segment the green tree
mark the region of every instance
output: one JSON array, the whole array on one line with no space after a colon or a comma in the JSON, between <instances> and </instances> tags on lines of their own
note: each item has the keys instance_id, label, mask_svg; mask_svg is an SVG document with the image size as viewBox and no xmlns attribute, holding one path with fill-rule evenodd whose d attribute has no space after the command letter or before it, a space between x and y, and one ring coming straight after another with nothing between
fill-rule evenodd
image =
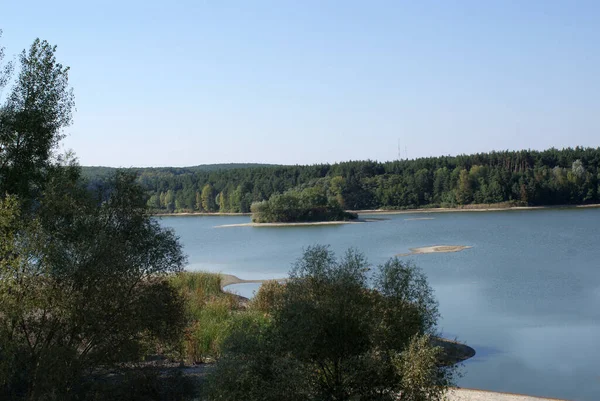
<instances>
[{"instance_id":1,"label":"green tree","mask_svg":"<svg viewBox=\"0 0 600 401\"><path fill-rule=\"evenodd\" d=\"M18 195L24 200L29 199L41 190L49 167L52 153L62 136L62 129L72 122L72 110L74 105L73 92L68 83L69 68L58 63L55 56L56 46L52 46L47 42L36 39L28 51L23 51L19 57L20 69L16 82L0 110L0 194L10 193Z\"/></svg>"},{"instance_id":2,"label":"green tree","mask_svg":"<svg viewBox=\"0 0 600 401\"><path fill-rule=\"evenodd\" d=\"M456 191L456 200L458 204L463 205L470 203L472 196L472 183L467 170L463 168L460 172L458 180L458 185Z\"/></svg>"},{"instance_id":3,"label":"green tree","mask_svg":"<svg viewBox=\"0 0 600 401\"><path fill-rule=\"evenodd\" d=\"M165 195L164 201L165 207L166 208L168 212L174 212L175 208L175 196L172 190L170 188Z\"/></svg>"},{"instance_id":4,"label":"green tree","mask_svg":"<svg viewBox=\"0 0 600 401\"><path fill-rule=\"evenodd\" d=\"M438 316L436 302L422 272L412 265L393 259L380 266L371 286L367 280L368 262L362 254L350 249L339 261L326 246L309 247L295 265L286 284L268 286L269 295L259 294L254 307L269 311L272 317L271 325L266 327L246 326L232 336L225 348L225 354L209 381L209 399L234 400L243 392L247 400L274 400L278 399L325 400L375 399L379 400L414 399L426 395L428 400L441 400L445 390L451 385L455 368L441 365L442 350L431 342Z\"/></svg>"},{"instance_id":5,"label":"green tree","mask_svg":"<svg viewBox=\"0 0 600 401\"><path fill-rule=\"evenodd\" d=\"M21 70L14 88L0 114L0 399L55 400L94 399L90 386L95 376L122 369L124 362L135 363L150 349L177 347L185 321L183 301L165 277L181 270L185 260L174 233L161 227L149 214L146 193L134 183L135 175L118 173L92 192L81 178L81 170L71 158L53 154L64 126L71 122L72 94L67 85L67 71L54 58L54 48L44 41L36 40L29 51L21 54Z\"/></svg>"},{"instance_id":6,"label":"green tree","mask_svg":"<svg viewBox=\"0 0 600 401\"><path fill-rule=\"evenodd\" d=\"M207 184L203 187L201 195L202 207L204 211L209 212L216 212L216 206L214 190L211 184Z\"/></svg>"},{"instance_id":7,"label":"green tree","mask_svg":"<svg viewBox=\"0 0 600 401\"><path fill-rule=\"evenodd\" d=\"M219 207L219 212L223 213L226 212L227 212L227 206L226 197L223 191L221 191L218 196L218 201L217 203Z\"/></svg>"},{"instance_id":8,"label":"green tree","mask_svg":"<svg viewBox=\"0 0 600 401\"><path fill-rule=\"evenodd\" d=\"M159 197L155 194L151 195L147 202L148 207L155 210L160 208L160 206L161 206Z\"/></svg>"},{"instance_id":9,"label":"green tree","mask_svg":"<svg viewBox=\"0 0 600 401\"><path fill-rule=\"evenodd\" d=\"M69 399L77 393L84 374L97 366L113 366L122 361L137 361L151 343L158 341L175 344L183 330L184 317L182 301L164 279L166 274L181 270L185 260L173 232L164 229L148 215L144 192L133 185L134 177L117 175L108 194L98 195L89 194L73 180L69 170L56 170L47 184L33 220L4 220L6 242L0 257L0 344L7 344L0 362L0 371L13 373L0 377L0 390L14 398L40 399L41 395L54 394L56 399ZM102 204L96 204L96 199L106 199Z\"/></svg>"},{"instance_id":10,"label":"green tree","mask_svg":"<svg viewBox=\"0 0 600 401\"><path fill-rule=\"evenodd\" d=\"M196 191L195 194L195 208L200 211L203 210L202 204L202 200L200 192Z\"/></svg>"}]
</instances>

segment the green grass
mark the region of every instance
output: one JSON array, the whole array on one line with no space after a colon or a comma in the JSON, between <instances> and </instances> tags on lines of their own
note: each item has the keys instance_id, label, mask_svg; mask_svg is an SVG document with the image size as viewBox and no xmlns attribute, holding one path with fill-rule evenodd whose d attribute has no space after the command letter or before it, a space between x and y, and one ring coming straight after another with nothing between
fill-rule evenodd
<instances>
[{"instance_id":1,"label":"green grass","mask_svg":"<svg viewBox=\"0 0 600 401\"><path fill-rule=\"evenodd\" d=\"M170 278L172 285L183 295L186 305L186 312L188 320L183 346L184 352L184 359L189 363L203 362L209 359L218 359L222 352L222 345L237 324L245 319L255 319L255 313L240 307L237 296L221 291L221 276L217 274L204 272L184 272Z\"/></svg>"}]
</instances>

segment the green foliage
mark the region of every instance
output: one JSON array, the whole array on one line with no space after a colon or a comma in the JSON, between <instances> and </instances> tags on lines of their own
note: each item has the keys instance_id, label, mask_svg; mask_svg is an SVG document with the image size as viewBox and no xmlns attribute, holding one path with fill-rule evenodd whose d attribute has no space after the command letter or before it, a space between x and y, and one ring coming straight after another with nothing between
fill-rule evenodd
<instances>
[{"instance_id":1,"label":"green foliage","mask_svg":"<svg viewBox=\"0 0 600 401\"><path fill-rule=\"evenodd\" d=\"M191 363L202 362L211 359L216 359L221 356L224 342L230 335L233 329L242 322L248 319L258 320L261 315L252 311L248 311L241 307L239 298L235 295L221 291L221 276L218 274L202 272L183 272L170 277L170 282L184 298L187 322L183 344L183 358Z\"/></svg>"},{"instance_id":2,"label":"green foliage","mask_svg":"<svg viewBox=\"0 0 600 401\"><path fill-rule=\"evenodd\" d=\"M68 67L64 67L56 61L55 53L56 48L47 42L36 39L27 52L23 51L19 58L20 70L15 84L4 103L0 108L0 194L10 193L20 196L23 202L38 194L45 181L45 175L50 165L50 158L59 141L62 137L61 130L70 124L74 105L73 93L68 84ZM5 83L9 70L0 76L0 83Z\"/></svg>"},{"instance_id":3,"label":"green foliage","mask_svg":"<svg viewBox=\"0 0 600 401\"><path fill-rule=\"evenodd\" d=\"M271 283L253 304L253 308L271 317L266 325L247 323L232 332L224 345L224 353L209 381L207 398L217 400L269 400L286 399L309 400L345 400L358 399L381 400L403 400L438 399L452 382L455 367L444 367L441 361L441 350L433 345L429 336L435 333L435 321L438 317L437 306L422 272L412 265L393 259L378 268L371 286L367 278L368 262L361 253L350 249L340 260L325 246L309 247L292 269L289 280L283 285Z\"/></svg>"},{"instance_id":4,"label":"green foliage","mask_svg":"<svg viewBox=\"0 0 600 401\"><path fill-rule=\"evenodd\" d=\"M133 184L133 177L122 174L117 175L110 186L94 194L87 192L72 179L68 167L53 171L33 218L21 219L15 218L13 197L2 200L2 226L6 228L0 262L0 343L8 345L0 359L0 371L13 373L0 377L0 387L4 393L36 399L42 394L53 394L54 398L65 399L74 396L69 392L88 370L96 366L116 366L124 361L137 361L157 347L166 348L178 345L185 323L183 301L171 285L165 281L166 275L180 270L185 261L173 232L164 229L147 213L144 192Z\"/></svg>"},{"instance_id":5,"label":"green foliage","mask_svg":"<svg viewBox=\"0 0 600 401\"><path fill-rule=\"evenodd\" d=\"M344 211L336 198L328 198L325 192L318 188L314 187L312 188L306 188L300 191L288 191L283 194L273 196L267 201L258 202L253 204L251 208L252 214L252 221L259 223L282 222L298 222L351 220L357 218L357 214L349 213Z\"/></svg>"},{"instance_id":6,"label":"green foliage","mask_svg":"<svg viewBox=\"0 0 600 401\"><path fill-rule=\"evenodd\" d=\"M600 169L600 148L551 149L540 152L536 151L494 152L451 157L447 156L380 163L372 161L355 161L333 164L302 166L244 166L239 168L208 170L197 168L156 168L132 169L149 196L173 191L175 199L180 193L182 198L191 197L192 201L183 201L184 210L204 210L199 195L208 183L213 187L213 195L223 192L225 206L219 201L219 212L249 212L251 203L267 200L292 189L299 192L307 188L313 188L336 200L345 210L382 209L400 209L430 207L448 207L499 203L539 205L552 205L600 203L599 179ZM104 172L99 167L86 170L92 183L102 182ZM175 211L161 203L161 212Z\"/></svg>"},{"instance_id":7,"label":"green foliage","mask_svg":"<svg viewBox=\"0 0 600 401\"><path fill-rule=\"evenodd\" d=\"M201 197L202 209L207 212L215 212L217 209L213 187L209 184L206 184L202 190Z\"/></svg>"},{"instance_id":8,"label":"green foliage","mask_svg":"<svg viewBox=\"0 0 600 401\"><path fill-rule=\"evenodd\" d=\"M258 291L250 302L251 309L265 313L269 313L275 309L282 301L285 289L285 285L275 280L270 280L262 283Z\"/></svg>"},{"instance_id":9,"label":"green foliage","mask_svg":"<svg viewBox=\"0 0 600 401\"><path fill-rule=\"evenodd\" d=\"M448 368L440 367L438 362L442 357L442 348L431 345L431 337L427 335L420 335L412 338L404 351L394 356L392 360L392 363L398 375L401 379L401 400L418 401L439 401L444 400L448 389L453 383L451 379L452 375L448 373Z\"/></svg>"}]
</instances>

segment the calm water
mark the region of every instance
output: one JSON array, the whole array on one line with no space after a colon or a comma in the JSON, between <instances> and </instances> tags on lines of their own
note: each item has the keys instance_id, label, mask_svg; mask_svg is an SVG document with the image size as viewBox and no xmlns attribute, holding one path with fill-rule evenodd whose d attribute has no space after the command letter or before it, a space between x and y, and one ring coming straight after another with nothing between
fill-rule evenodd
<instances>
[{"instance_id":1,"label":"calm water","mask_svg":"<svg viewBox=\"0 0 600 401\"><path fill-rule=\"evenodd\" d=\"M316 243L329 244L339 254L349 247L357 247L367 255L371 263L378 264L398 253L408 252L408 248L432 245L468 245L474 248L455 253L416 255L409 257L425 271L439 301L442 318L439 327L446 336L455 337L475 348L478 354L466 363L459 386L586 401L600 400L600 210L555 210L482 213L448 213L428 214L433 220L409 220L427 215L390 215L386 221L352 225L273 228L238 227L232 228L213 228L218 225L248 222L250 217L164 217L161 224L174 228L189 256L189 270L204 270L234 274L244 279L283 278L293 261L301 255L302 248ZM257 286L247 285L238 288L241 293L250 294Z\"/></svg>"}]
</instances>

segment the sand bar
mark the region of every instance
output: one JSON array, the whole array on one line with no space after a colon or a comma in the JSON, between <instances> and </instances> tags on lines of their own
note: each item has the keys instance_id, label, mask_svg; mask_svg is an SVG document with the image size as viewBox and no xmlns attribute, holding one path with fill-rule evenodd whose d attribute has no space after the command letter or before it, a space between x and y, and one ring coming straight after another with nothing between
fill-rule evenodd
<instances>
[{"instance_id":1,"label":"sand bar","mask_svg":"<svg viewBox=\"0 0 600 401\"><path fill-rule=\"evenodd\" d=\"M445 253L458 252L467 249L472 248L472 246L452 245L440 245L436 246L429 246L416 248L412 248L408 249L412 252L406 253L398 254L395 256L406 256L422 254L437 253Z\"/></svg>"},{"instance_id":2,"label":"sand bar","mask_svg":"<svg viewBox=\"0 0 600 401\"><path fill-rule=\"evenodd\" d=\"M379 218L365 218L367 219L362 219L343 221L331 221L309 222L293 222L285 223L287 222L275 223L252 223L254 222L235 224L229 224L216 226L213 228L245 227L282 227L305 226L323 226L332 225L355 224L360 224L370 222L374 222L381 221L387 219Z\"/></svg>"}]
</instances>

